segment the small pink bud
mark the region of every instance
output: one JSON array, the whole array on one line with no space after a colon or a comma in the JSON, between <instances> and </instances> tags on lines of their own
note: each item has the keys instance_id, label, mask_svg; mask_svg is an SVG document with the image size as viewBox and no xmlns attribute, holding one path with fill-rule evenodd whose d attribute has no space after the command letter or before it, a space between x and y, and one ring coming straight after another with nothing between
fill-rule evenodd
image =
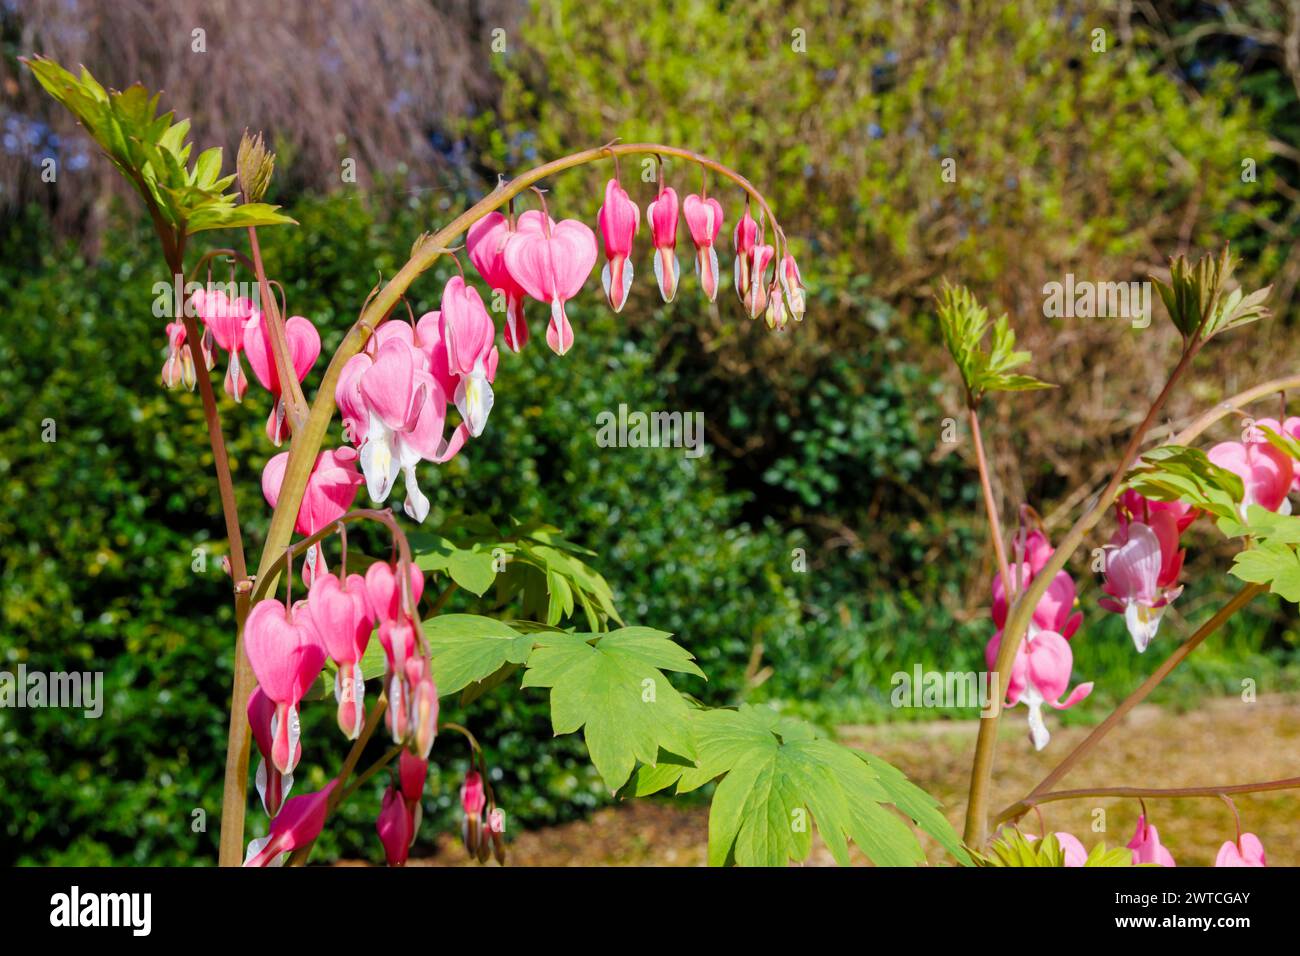
<instances>
[{"instance_id":1,"label":"small pink bud","mask_svg":"<svg viewBox=\"0 0 1300 956\"><path fill-rule=\"evenodd\" d=\"M407 861L412 840L410 815L400 792L390 787L385 790L380 813L376 822L376 829L384 847L387 864L391 866L403 866Z\"/></svg>"},{"instance_id":2,"label":"small pink bud","mask_svg":"<svg viewBox=\"0 0 1300 956\"><path fill-rule=\"evenodd\" d=\"M339 782L333 779L326 787L319 791L294 797L287 801L272 821L268 836L250 841L244 867L280 866L286 854L315 840L323 828L327 816L329 799Z\"/></svg>"}]
</instances>

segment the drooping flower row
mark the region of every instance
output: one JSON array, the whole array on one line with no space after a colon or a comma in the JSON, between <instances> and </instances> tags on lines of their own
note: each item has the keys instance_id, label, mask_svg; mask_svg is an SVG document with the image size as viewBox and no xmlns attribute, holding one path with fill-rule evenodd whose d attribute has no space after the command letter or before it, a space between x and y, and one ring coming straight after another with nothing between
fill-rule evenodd
<instances>
[{"instance_id":1,"label":"drooping flower row","mask_svg":"<svg viewBox=\"0 0 1300 956\"><path fill-rule=\"evenodd\" d=\"M257 788L267 814L278 820L293 784L293 773L302 755L298 710L304 696L318 679L328 658L336 665L334 684L338 726L347 740L359 738L365 719L365 684L360 664L375 630L386 654L385 690L388 703L384 719L394 743L404 746L403 774L411 776L414 759L427 770L427 760L437 732L438 698L414 613L423 589L423 574L412 564L405 587L396 568L386 563L374 563L363 576L354 573L343 579L329 572L316 574L307 598L288 606L276 599L264 599L254 606L244 625L244 646L258 684L249 702L248 716L260 758L256 774ZM403 781L403 812L413 815L423 784L416 788L413 778ZM263 844L250 847L250 861L262 853L262 863L274 862ZM387 798L380 817L382 838L385 820L393 814ZM411 818L409 830L411 838L419 820Z\"/></svg>"},{"instance_id":2,"label":"drooping flower row","mask_svg":"<svg viewBox=\"0 0 1300 956\"><path fill-rule=\"evenodd\" d=\"M1156 827L1148 821L1144 812L1139 816L1133 837L1126 846L1132 853L1132 865L1156 865L1175 868L1176 864L1171 852L1162 844ZM1214 866L1219 867L1266 867L1266 857L1262 844L1255 834L1246 831L1233 840L1225 841L1219 849ZM1080 840L1068 832L1055 832L1055 836L1062 851L1065 867L1084 867L1088 858L1088 852Z\"/></svg>"}]
</instances>

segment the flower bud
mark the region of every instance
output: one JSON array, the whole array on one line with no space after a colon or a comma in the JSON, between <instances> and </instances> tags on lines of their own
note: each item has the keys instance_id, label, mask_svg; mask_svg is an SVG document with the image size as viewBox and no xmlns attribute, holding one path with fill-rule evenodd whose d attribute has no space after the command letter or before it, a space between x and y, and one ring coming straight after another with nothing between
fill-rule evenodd
<instances>
[{"instance_id":1,"label":"flower bud","mask_svg":"<svg viewBox=\"0 0 1300 956\"><path fill-rule=\"evenodd\" d=\"M401 793L390 786L385 791L381 809L376 822L376 828L385 851L386 862L390 866L403 866L407 860L412 839L410 817Z\"/></svg>"}]
</instances>

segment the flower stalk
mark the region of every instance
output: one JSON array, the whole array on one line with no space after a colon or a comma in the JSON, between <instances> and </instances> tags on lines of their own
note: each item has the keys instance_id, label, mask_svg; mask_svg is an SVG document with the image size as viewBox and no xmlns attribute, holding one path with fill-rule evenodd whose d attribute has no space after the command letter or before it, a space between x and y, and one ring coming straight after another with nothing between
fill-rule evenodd
<instances>
[{"instance_id":1,"label":"flower stalk","mask_svg":"<svg viewBox=\"0 0 1300 956\"><path fill-rule=\"evenodd\" d=\"M269 593L283 569L282 556L291 539L298 512L314 462L323 443L335 409L335 391L345 363L362 350L373 333L399 303L414 281L434 264L463 232L548 176L608 158L641 154L676 157L695 163L736 184L764 211L780 239L784 239L767 200L748 179L726 166L693 151L659 144L609 144L568 155L534 168L502 184L439 231L416 242L411 255L402 268L369 298L357 322L349 330L327 367L316 396L305 418L293 431L279 497L270 522L256 576L258 594ZM231 725L228 743L219 858L220 866L238 866L243 849L250 729L243 715L256 682L240 639L237 643Z\"/></svg>"}]
</instances>

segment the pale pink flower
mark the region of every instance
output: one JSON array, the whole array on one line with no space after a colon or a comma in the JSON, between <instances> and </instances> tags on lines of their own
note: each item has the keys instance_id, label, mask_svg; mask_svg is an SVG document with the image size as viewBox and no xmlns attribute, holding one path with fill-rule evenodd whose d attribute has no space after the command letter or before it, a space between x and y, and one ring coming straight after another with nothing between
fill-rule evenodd
<instances>
[{"instance_id":1,"label":"pale pink flower","mask_svg":"<svg viewBox=\"0 0 1300 956\"><path fill-rule=\"evenodd\" d=\"M1133 851L1133 864L1156 864L1167 867L1175 867L1176 863L1168 850L1161 844L1156 827L1147 822L1144 815L1140 814L1134 836L1126 846Z\"/></svg>"},{"instance_id":2,"label":"pale pink flower","mask_svg":"<svg viewBox=\"0 0 1300 956\"><path fill-rule=\"evenodd\" d=\"M790 315L797 321L802 321L806 311L806 302L805 289L800 271L794 257L787 252L780 263L778 270L778 279L784 292Z\"/></svg>"},{"instance_id":3,"label":"pale pink flower","mask_svg":"<svg viewBox=\"0 0 1300 956\"><path fill-rule=\"evenodd\" d=\"M494 344L495 327L476 289L467 285L458 274L448 281L443 291L440 328L447 355L448 372L458 380L454 396L455 404L473 437L478 437L483 431L494 402L494 397L490 382L494 376L497 363L497 351Z\"/></svg>"},{"instance_id":4,"label":"pale pink flower","mask_svg":"<svg viewBox=\"0 0 1300 956\"><path fill-rule=\"evenodd\" d=\"M1186 553L1178 548L1177 520L1172 511L1157 511L1150 514L1150 524L1132 520L1118 528L1106 552L1106 579L1102 589L1110 596L1099 601L1103 608L1124 615L1127 628L1139 652L1143 653L1157 633L1165 608L1181 594L1182 586L1175 586Z\"/></svg>"},{"instance_id":5,"label":"pale pink flower","mask_svg":"<svg viewBox=\"0 0 1300 956\"><path fill-rule=\"evenodd\" d=\"M167 324L168 348L167 358L164 364L161 375L164 386L169 389L174 389L182 385L192 392L197 381L193 360L189 349L185 346L187 333L183 322L178 321Z\"/></svg>"},{"instance_id":6,"label":"pale pink flower","mask_svg":"<svg viewBox=\"0 0 1300 956\"><path fill-rule=\"evenodd\" d=\"M696 270L702 289L710 301L715 301L719 285L719 267L715 244L724 222L724 213L721 205L715 198L692 194L686 196L683 203L683 213L691 238L696 250Z\"/></svg>"},{"instance_id":7,"label":"pale pink flower","mask_svg":"<svg viewBox=\"0 0 1300 956\"><path fill-rule=\"evenodd\" d=\"M1042 706L1046 704L1054 709L1063 710L1073 706L1088 696L1093 688L1092 682L1078 685L1063 702L1072 672L1073 660L1069 642L1059 633L1037 629L1031 624L1030 633L1022 642L1013 661L1010 673L1007 677L1006 703L1010 707L1022 702L1027 707L1030 738L1037 750L1042 750L1050 740L1050 734L1043 719ZM986 645L986 662L991 671L995 665L1002 634L1000 629Z\"/></svg>"},{"instance_id":8,"label":"pale pink flower","mask_svg":"<svg viewBox=\"0 0 1300 956\"><path fill-rule=\"evenodd\" d=\"M745 306L751 319L755 319L766 310L769 299L769 292L766 278L766 274L774 258L775 250L771 245L761 244L754 247L748 266L749 285L745 298Z\"/></svg>"},{"instance_id":9,"label":"pale pink flower","mask_svg":"<svg viewBox=\"0 0 1300 956\"><path fill-rule=\"evenodd\" d=\"M679 202L675 189L662 187L656 199L647 205L646 216L651 235L654 252L654 270L663 301L671 302L675 297L680 277L680 267L675 252L676 235L679 215Z\"/></svg>"},{"instance_id":10,"label":"pale pink flower","mask_svg":"<svg viewBox=\"0 0 1300 956\"><path fill-rule=\"evenodd\" d=\"M292 787L294 780L292 773L281 773L272 760L274 733L273 725L277 706L260 687L255 687L248 704L247 713L255 744L260 755L255 777L255 785L267 816L275 817ZM295 766L301 755L301 744L297 741L292 759Z\"/></svg>"},{"instance_id":11,"label":"pale pink flower","mask_svg":"<svg viewBox=\"0 0 1300 956\"><path fill-rule=\"evenodd\" d=\"M469 257L481 276L494 293L504 297L506 319L504 337L508 348L516 352L520 351L527 341L529 334L523 311L524 290L510 273L505 260L505 247L514 230L509 219L501 212L492 212L473 225L467 233L466 246Z\"/></svg>"},{"instance_id":12,"label":"pale pink flower","mask_svg":"<svg viewBox=\"0 0 1300 956\"><path fill-rule=\"evenodd\" d=\"M1250 504L1256 504L1268 510L1289 515L1291 508L1287 496L1295 477L1295 471L1290 457L1273 445L1261 442L1222 442L1209 449L1207 456L1211 462L1236 474L1243 482L1244 496L1240 506L1243 519Z\"/></svg>"},{"instance_id":13,"label":"pale pink flower","mask_svg":"<svg viewBox=\"0 0 1300 956\"><path fill-rule=\"evenodd\" d=\"M286 410L270 335L263 313L255 312L244 327L243 340L250 366L259 382L271 393L274 402L267 421L266 432L273 445L279 447L286 435L285 426ZM302 382L318 358L321 346L319 334L310 320L302 316L291 316L285 323L285 335L291 363L298 382Z\"/></svg>"},{"instance_id":14,"label":"pale pink flower","mask_svg":"<svg viewBox=\"0 0 1300 956\"><path fill-rule=\"evenodd\" d=\"M244 624L243 646L259 685L267 698L276 705L271 722L272 738L271 755L274 766L283 774L291 773L300 754L298 708L300 701L320 673L325 661L325 651L299 604L292 610L276 599L264 599L252 608Z\"/></svg>"},{"instance_id":15,"label":"pale pink flower","mask_svg":"<svg viewBox=\"0 0 1300 956\"><path fill-rule=\"evenodd\" d=\"M365 709L365 686L360 664L374 627L375 615L371 608L365 580L358 574L349 575L345 583L332 573L319 574L311 585L307 607L315 631L329 656L337 665L334 684L339 727L349 739L357 739L364 723Z\"/></svg>"},{"instance_id":16,"label":"pale pink flower","mask_svg":"<svg viewBox=\"0 0 1300 956\"><path fill-rule=\"evenodd\" d=\"M1262 431L1265 427L1276 435L1300 442L1300 417L1292 416L1280 422L1275 418L1264 418L1254 421L1248 437L1251 441L1267 443L1267 439ZM1292 464L1294 475L1291 491L1300 491L1300 464L1292 457Z\"/></svg>"},{"instance_id":17,"label":"pale pink flower","mask_svg":"<svg viewBox=\"0 0 1300 956\"><path fill-rule=\"evenodd\" d=\"M552 306L547 335L548 344L558 355L564 355L573 346L573 332L564 309L565 302L579 292L594 266L597 256L597 246L594 232L584 224L575 220L552 221L546 214L531 210L520 216L518 231L506 242L505 257L508 271L530 297Z\"/></svg>"},{"instance_id":18,"label":"pale pink flower","mask_svg":"<svg viewBox=\"0 0 1300 956\"><path fill-rule=\"evenodd\" d=\"M634 238L639 227L640 211L616 179L611 178L606 185L604 202L600 208L597 219L607 261L602 270L602 283L610 306L616 313L621 311L626 302L632 284L634 270L630 258Z\"/></svg>"},{"instance_id":19,"label":"pale pink flower","mask_svg":"<svg viewBox=\"0 0 1300 956\"><path fill-rule=\"evenodd\" d=\"M239 360L239 354L243 347L243 333L245 325L258 313L250 299L243 297L232 299L222 290L198 289L191 297L194 313L201 319L218 346L229 353L229 360L224 386L225 392L237 402L241 402L247 390L247 380Z\"/></svg>"},{"instance_id":20,"label":"pale pink flower","mask_svg":"<svg viewBox=\"0 0 1300 956\"><path fill-rule=\"evenodd\" d=\"M405 479L404 511L415 520L423 522L430 504L418 485L415 467L421 459L441 463L454 457L464 440L463 436L449 444L443 439L447 398L444 385L431 374L429 356L413 344L410 325L389 322L379 329L392 329L379 345L374 357L364 352L352 357L344 367L336 387L336 402L343 416L346 436L358 444L359 460L370 498L377 503L386 501L400 473Z\"/></svg>"},{"instance_id":21,"label":"pale pink flower","mask_svg":"<svg viewBox=\"0 0 1300 956\"><path fill-rule=\"evenodd\" d=\"M1241 833L1237 842L1227 841L1220 847L1214 866L1219 867L1267 867L1265 852L1261 842L1254 833Z\"/></svg>"},{"instance_id":22,"label":"pale pink flower","mask_svg":"<svg viewBox=\"0 0 1300 956\"><path fill-rule=\"evenodd\" d=\"M251 840L244 864L245 867L281 866L287 855L295 849L308 845L318 837L323 828L329 809L329 801L338 783L336 778L319 791L294 797L288 800L272 822L268 836Z\"/></svg>"},{"instance_id":23,"label":"pale pink flower","mask_svg":"<svg viewBox=\"0 0 1300 956\"><path fill-rule=\"evenodd\" d=\"M301 535L310 536L345 515L352 506L363 478L356 470L357 454L352 448L343 448L320 451L307 482L295 522L295 530ZM261 480L264 497L273 509L276 505L290 453L284 452L271 458L265 466ZM302 576L309 588L315 575L326 570L321 544L317 543L308 549L303 565Z\"/></svg>"},{"instance_id":24,"label":"pale pink flower","mask_svg":"<svg viewBox=\"0 0 1300 956\"><path fill-rule=\"evenodd\" d=\"M733 232L733 243L735 255L734 268L735 288L740 299L748 305L751 282L752 257L755 249L763 240L763 231L758 222L753 219L747 203L743 216L738 220Z\"/></svg>"}]
</instances>

